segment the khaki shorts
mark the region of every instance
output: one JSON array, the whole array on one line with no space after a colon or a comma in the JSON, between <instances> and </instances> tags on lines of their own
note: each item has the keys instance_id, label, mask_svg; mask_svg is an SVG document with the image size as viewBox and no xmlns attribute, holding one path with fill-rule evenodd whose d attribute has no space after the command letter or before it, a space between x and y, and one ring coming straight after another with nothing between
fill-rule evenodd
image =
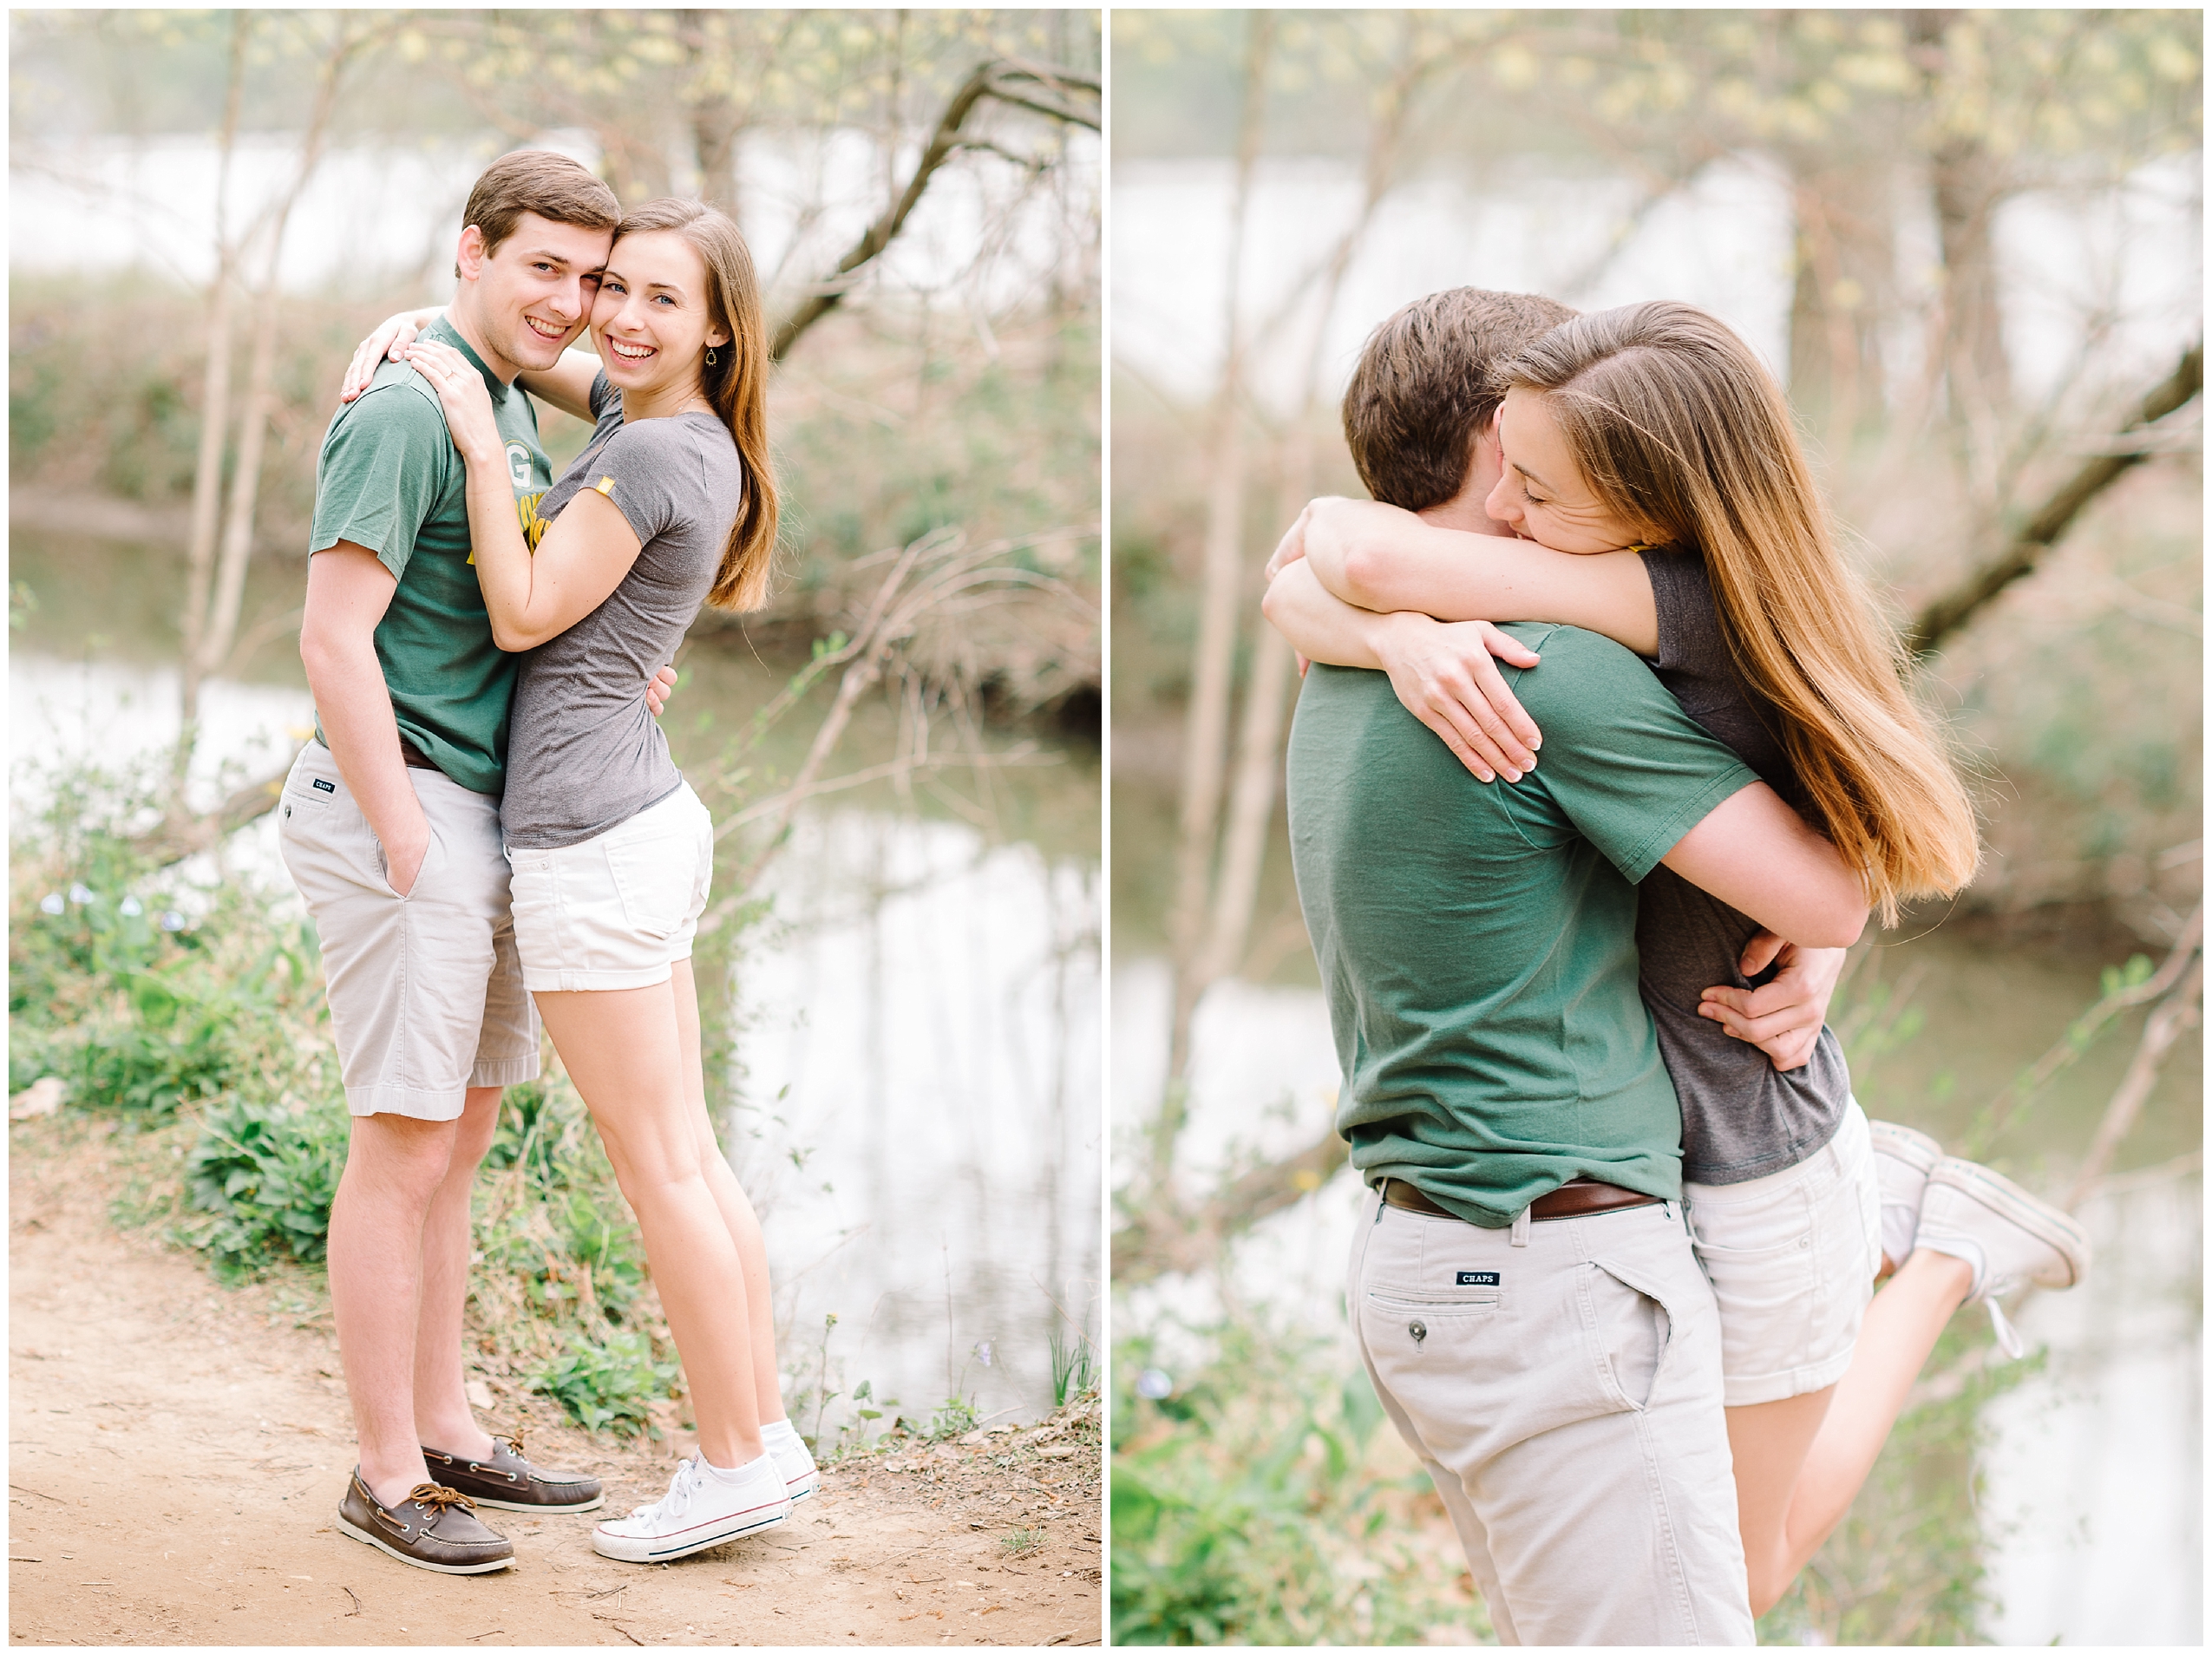
<instances>
[{"instance_id":1,"label":"khaki shorts","mask_svg":"<svg viewBox=\"0 0 2212 1655\"><path fill-rule=\"evenodd\" d=\"M1881 1260L1878 1186L1868 1126L1860 1106L1851 1100L1830 1142L1800 1163L1757 1179L1729 1185L1685 1184L1685 1200L1696 1255L1713 1289L1720 1316L1725 1400L1729 1408L1767 1403L1819 1390L1838 1382L1849 1366Z\"/></svg>"},{"instance_id":2,"label":"khaki shorts","mask_svg":"<svg viewBox=\"0 0 2212 1655\"><path fill-rule=\"evenodd\" d=\"M711 880L713 836L711 815L687 782L676 792L605 833L574 845L547 849L510 847L514 924L526 987L533 992L644 988L671 980L673 962L689 958Z\"/></svg>"},{"instance_id":3,"label":"khaki shorts","mask_svg":"<svg viewBox=\"0 0 2212 1655\"><path fill-rule=\"evenodd\" d=\"M383 847L353 799L329 749L311 741L286 778L278 810L280 851L316 926L324 957L331 1020L349 1109L353 1115L396 1114L433 1122L459 1118L468 1089L515 1084L539 1074L539 1023L523 985L508 909L508 873L501 848L497 802L429 769L407 769L430 828L430 841L414 885L404 898L390 888Z\"/></svg>"},{"instance_id":4,"label":"khaki shorts","mask_svg":"<svg viewBox=\"0 0 2212 1655\"><path fill-rule=\"evenodd\" d=\"M1371 1190L1353 1244L1347 1298L1356 1343L1387 1413L1426 1467L1452 1517L1502 1642L1510 1645L1752 1645L1754 1639L1722 1399L1719 1333L1711 1289L1696 1265L1677 1205L1659 1204L1527 1225L1525 1246L1514 1246L1511 1233L1387 1207Z\"/></svg>"}]
</instances>

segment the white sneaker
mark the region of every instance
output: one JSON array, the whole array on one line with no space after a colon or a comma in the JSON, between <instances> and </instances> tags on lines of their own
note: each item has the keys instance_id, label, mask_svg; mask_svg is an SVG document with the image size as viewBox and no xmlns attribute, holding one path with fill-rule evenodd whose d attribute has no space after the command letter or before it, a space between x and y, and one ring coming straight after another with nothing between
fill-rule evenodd
<instances>
[{"instance_id":1,"label":"white sneaker","mask_svg":"<svg viewBox=\"0 0 2212 1655\"><path fill-rule=\"evenodd\" d=\"M2091 1246L2087 1233L2067 1214L1985 1167L1956 1158L1940 1160L1927 1176L1915 1246L1960 1258L1974 1268L1973 1285L1965 1303L1987 1302L2000 1348L2015 1359L2025 1352L2025 1344L1998 1306L1998 1299L2027 1285L2060 1291L2079 1283L2091 1263Z\"/></svg>"},{"instance_id":2,"label":"white sneaker","mask_svg":"<svg viewBox=\"0 0 2212 1655\"><path fill-rule=\"evenodd\" d=\"M1940 1141L1924 1133L1888 1122L1869 1121L1870 1144L1875 1155L1882 1214L1882 1248L1893 1267L1900 1266L1912 1252L1927 1175L1944 1155Z\"/></svg>"},{"instance_id":3,"label":"white sneaker","mask_svg":"<svg viewBox=\"0 0 2212 1655\"><path fill-rule=\"evenodd\" d=\"M805 1442L793 1433L787 1440L769 1443L769 1454L783 1478L789 1496L795 1503L812 1496L821 1485L818 1469Z\"/></svg>"},{"instance_id":4,"label":"white sneaker","mask_svg":"<svg viewBox=\"0 0 2212 1655\"><path fill-rule=\"evenodd\" d=\"M743 1468L736 1482L726 1481L697 1455L681 1462L662 1501L635 1508L629 1516L600 1523L592 1530L592 1550L613 1560L644 1563L664 1562L782 1525L789 1518L793 1504L773 1457L766 1455Z\"/></svg>"}]
</instances>

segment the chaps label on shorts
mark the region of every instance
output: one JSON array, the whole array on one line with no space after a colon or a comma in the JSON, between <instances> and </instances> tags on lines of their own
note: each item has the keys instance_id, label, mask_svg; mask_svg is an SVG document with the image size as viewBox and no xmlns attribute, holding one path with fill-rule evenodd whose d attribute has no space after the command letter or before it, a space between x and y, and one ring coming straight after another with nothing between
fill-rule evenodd
<instances>
[{"instance_id":1,"label":"chaps label on shorts","mask_svg":"<svg viewBox=\"0 0 2212 1655\"><path fill-rule=\"evenodd\" d=\"M326 780L317 778L312 780L312 786L315 789L329 793L335 793L335 787L333 783Z\"/></svg>"},{"instance_id":2,"label":"chaps label on shorts","mask_svg":"<svg viewBox=\"0 0 2212 1655\"><path fill-rule=\"evenodd\" d=\"M1456 1285L1462 1286L1497 1286L1501 1285L1501 1272L1486 1271L1461 1271L1456 1273Z\"/></svg>"}]
</instances>

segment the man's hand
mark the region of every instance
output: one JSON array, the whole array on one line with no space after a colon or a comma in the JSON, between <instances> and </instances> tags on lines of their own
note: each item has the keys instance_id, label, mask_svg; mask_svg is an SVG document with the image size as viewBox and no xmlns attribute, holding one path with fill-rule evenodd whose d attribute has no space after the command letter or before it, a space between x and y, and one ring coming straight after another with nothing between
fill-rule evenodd
<instances>
[{"instance_id":1,"label":"man's hand","mask_svg":"<svg viewBox=\"0 0 2212 1655\"><path fill-rule=\"evenodd\" d=\"M1518 667L1535 667L1541 658L1524 644L1487 622L1443 623L1410 611L1390 615L1377 640L1376 650L1400 702L1436 735L1470 772L1487 783L1500 773L1514 782L1535 767L1541 734L1502 680L1493 656Z\"/></svg>"},{"instance_id":2,"label":"man's hand","mask_svg":"<svg viewBox=\"0 0 2212 1655\"><path fill-rule=\"evenodd\" d=\"M1794 1070L1808 1062L1825 1021L1826 1011L1848 956L1848 950L1801 948L1765 930L1751 938L1738 962L1740 971L1750 978L1777 961L1781 966L1773 980L1756 991L1715 985L1703 991L1698 1015L1721 1023L1730 1037L1759 1046L1778 1072Z\"/></svg>"},{"instance_id":3,"label":"man's hand","mask_svg":"<svg viewBox=\"0 0 2212 1655\"><path fill-rule=\"evenodd\" d=\"M645 697L650 711L655 718L660 715L668 698L677 685L679 677L672 665L664 665L646 685Z\"/></svg>"},{"instance_id":4,"label":"man's hand","mask_svg":"<svg viewBox=\"0 0 2212 1655\"><path fill-rule=\"evenodd\" d=\"M419 808L408 817L394 839L383 841L388 884L396 893L403 897L410 894L427 854L430 834L427 819Z\"/></svg>"}]
</instances>

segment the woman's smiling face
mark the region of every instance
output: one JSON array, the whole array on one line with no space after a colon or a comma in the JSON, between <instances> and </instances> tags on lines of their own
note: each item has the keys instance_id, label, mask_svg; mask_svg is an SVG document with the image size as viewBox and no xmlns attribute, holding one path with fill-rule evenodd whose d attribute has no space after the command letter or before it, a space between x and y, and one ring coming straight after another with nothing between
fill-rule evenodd
<instances>
[{"instance_id":1,"label":"woman's smiling face","mask_svg":"<svg viewBox=\"0 0 2212 1655\"><path fill-rule=\"evenodd\" d=\"M641 232L616 240L600 281L591 323L594 342L611 383L625 393L680 390L697 384L706 348L728 344L728 332L713 324L708 303L706 271L700 255L685 237L673 231Z\"/></svg>"},{"instance_id":2,"label":"woman's smiling face","mask_svg":"<svg viewBox=\"0 0 2212 1655\"><path fill-rule=\"evenodd\" d=\"M1508 392L1498 419L1502 474L1483 507L1493 520L1551 550L1580 555L1613 551L1644 541L1644 531L1620 520L1596 497L1552 415L1547 396L1515 388Z\"/></svg>"}]
</instances>

